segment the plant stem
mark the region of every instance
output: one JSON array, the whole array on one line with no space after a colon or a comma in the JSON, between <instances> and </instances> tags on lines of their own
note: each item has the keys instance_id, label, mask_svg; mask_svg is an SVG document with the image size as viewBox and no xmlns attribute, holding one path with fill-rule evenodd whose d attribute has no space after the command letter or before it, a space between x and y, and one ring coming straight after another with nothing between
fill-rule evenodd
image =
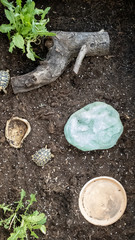
<instances>
[{"instance_id":1,"label":"plant stem","mask_svg":"<svg viewBox=\"0 0 135 240\"><path fill-rule=\"evenodd\" d=\"M10 225L8 229L10 230L13 222L16 217L16 212L12 219Z\"/></svg>"}]
</instances>

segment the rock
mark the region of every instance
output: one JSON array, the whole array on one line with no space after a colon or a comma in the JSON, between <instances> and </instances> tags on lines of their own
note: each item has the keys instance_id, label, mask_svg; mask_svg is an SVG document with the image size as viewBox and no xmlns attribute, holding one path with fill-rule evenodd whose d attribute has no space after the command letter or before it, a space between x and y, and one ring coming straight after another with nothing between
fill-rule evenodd
<instances>
[{"instance_id":1,"label":"rock","mask_svg":"<svg viewBox=\"0 0 135 240\"><path fill-rule=\"evenodd\" d=\"M73 114L71 116L68 120L64 128L64 133L66 138L68 142L79 149L83 151L89 151L103 149L108 149L114 146L121 135L123 131L123 126L120 119L119 114L113 107L103 102L94 102L84 107Z\"/></svg>"},{"instance_id":2,"label":"rock","mask_svg":"<svg viewBox=\"0 0 135 240\"><path fill-rule=\"evenodd\" d=\"M55 129L53 128L55 128L53 123L54 122L50 121L48 127L48 132L52 134L54 133Z\"/></svg>"},{"instance_id":3,"label":"rock","mask_svg":"<svg viewBox=\"0 0 135 240\"><path fill-rule=\"evenodd\" d=\"M0 138L0 143L4 143L5 141L5 137L3 136L1 137Z\"/></svg>"}]
</instances>

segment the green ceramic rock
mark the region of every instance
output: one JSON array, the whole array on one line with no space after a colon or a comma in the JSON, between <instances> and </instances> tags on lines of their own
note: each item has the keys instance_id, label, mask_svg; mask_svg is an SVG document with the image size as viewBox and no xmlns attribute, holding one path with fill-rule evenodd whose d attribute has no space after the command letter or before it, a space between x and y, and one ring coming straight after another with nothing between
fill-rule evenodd
<instances>
[{"instance_id":1,"label":"green ceramic rock","mask_svg":"<svg viewBox=\"0 0 135 240\"><path fill-rule=\"evenodd\" d=\"M64 133L66 138L68 142L79 149L83 151L88 151L102 149L108 149L114 146L121 135L123 131L123 126L120 119L119 114L113 107L103 102L94 102L84 107L73 114L71 116L68 120L64 128Z\"/></svg>"}]
</instances>

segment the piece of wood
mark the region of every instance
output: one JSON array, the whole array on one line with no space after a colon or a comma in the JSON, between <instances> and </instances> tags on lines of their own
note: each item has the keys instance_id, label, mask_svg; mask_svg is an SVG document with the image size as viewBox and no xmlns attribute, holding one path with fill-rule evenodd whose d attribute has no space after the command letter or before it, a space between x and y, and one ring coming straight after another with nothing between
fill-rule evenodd
<instances>
[{"instance_id":1,"label":"piece of wood","mask_svg":"<svg viewBox=\"0 0 135 240\"><path fill-rule=\"evenodd\" d=\"M49 49L45 60L41 62L41 64L33 71L23 75L12 77L11 80L13 91L15 94L21 92L26 92L38 88L42 86L50 83L56 80L63 72L71 60L78 55L75 65L74 70L75 73L78 73L80 67L83 59L85 56L103 56L108 54L109 50L110 41L108 33L103 30L97 32L62 32L64 31L55 32L56 36L51 39L50 38L46 41L46 45Z\"/></svg>"}]
</instances>

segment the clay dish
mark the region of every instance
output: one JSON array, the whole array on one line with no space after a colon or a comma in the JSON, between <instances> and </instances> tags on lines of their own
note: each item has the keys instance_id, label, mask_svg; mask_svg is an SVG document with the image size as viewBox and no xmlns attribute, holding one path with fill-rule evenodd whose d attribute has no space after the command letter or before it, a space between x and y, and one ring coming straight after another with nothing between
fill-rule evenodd
<instances>
[{"instance_id":1,"label":"clay dish","mask_svg":"<svg viewBox=\"0 0 135 240\"><path fill-rule=\"evenodd\" d=\"M80 193L79 200L79 207L82 214L87 221L95 225L106 226L115 223L123 214L126 208L127 202L127 198L126 193L122 185L116 180L110 177L102 176L104 177L98 177L91 180L85 184Z\"/></svg>"},{"instance_id":2,"label":"clay dish","mask_svg":"<svg viewBox=\"0 0 135 240\"><path fill-rule=\"evenodd\" d=\"M10 145L11 146L15 148L21 148L22 144L24 140L28 135L30 133L31 129L29 122L25 119L17 117L14 117L9 120L8 120L6 124L5 135Z\"/></svg>"}]
</instances>

